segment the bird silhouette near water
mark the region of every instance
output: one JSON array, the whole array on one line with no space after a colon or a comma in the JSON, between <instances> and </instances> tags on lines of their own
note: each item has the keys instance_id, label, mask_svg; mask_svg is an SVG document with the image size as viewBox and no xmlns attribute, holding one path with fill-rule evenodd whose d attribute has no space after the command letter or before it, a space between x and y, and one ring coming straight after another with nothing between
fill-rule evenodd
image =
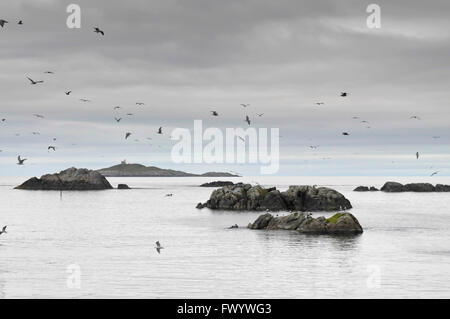
<instances>
[{"instance_id":1,"label":"bird silhouette near water","mask_svg":"<svg viewBox=\"0 0 450 319\"><path fill-rule=\"evenodd\" d=\"M156 241L155 246L156 244L155 248L158 253L160 253L161 249L164 249L164 247L162 247L159 241Z\"/></svg>"},{"instance_id":2,"label":"bird silhouette near water","mask_svg":"<svg viewBox=\"0 0 450 319\"><path fill-rule=\"evenodd\" d=\"M17 165L24 165L24 162L28 159L22 159L20 155L19 155L17 159L18 161Z\"/></svg>"},{"instance_id":3,"label":"bird silhouette near water","mask_svg":"<svg viewBox=\"0 0 450 319\"><path fill-rule=\"evenodd\" d=\"M0 235L4 234L2 233L7 233L6 228L7 228L7 224L6 226L4 226L0 232Z\"/></svg>"}]
</instances>

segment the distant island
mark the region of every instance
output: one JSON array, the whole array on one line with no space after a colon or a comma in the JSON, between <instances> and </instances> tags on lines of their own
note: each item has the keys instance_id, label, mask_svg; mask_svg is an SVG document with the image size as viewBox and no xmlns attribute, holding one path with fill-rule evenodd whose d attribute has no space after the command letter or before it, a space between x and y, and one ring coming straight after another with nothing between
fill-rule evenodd
<instances>
[{"instance_id":1,"label":"distant island","mask_svg":"<svg viewBox=\"0 0 450 319\"><path fill-rule=\"evenodd\" d=\"M168 169L164 169L153 166L145 166L141 164L129 164L123 161L121 164L115 165L110 167L97 170L101 175L108 177L239 177L239 175L235 175L230 173L222 172L209 172L202 174L194 174L181 171L174 170Z\"/></svg>"}]
</instances>

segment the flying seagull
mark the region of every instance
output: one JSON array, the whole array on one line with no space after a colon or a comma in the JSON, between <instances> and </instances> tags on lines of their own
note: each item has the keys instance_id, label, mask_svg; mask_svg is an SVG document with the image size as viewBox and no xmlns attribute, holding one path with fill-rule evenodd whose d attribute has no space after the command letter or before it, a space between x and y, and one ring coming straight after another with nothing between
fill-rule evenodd
<instances>
[{"instance_id":1,"label":"flying seagull","mask_svg":"<svg viewBox=\"0 0 450 319\"><path fill-rule=\"evenodd\" d=\"M244 107L244 108L249 106L251 104L239 104Z\"/></svg>"},{"instance_id":2,"label":"flying seagull","mask_svg":"<svg viewBox=\"0 0 450 319\"><path fill-rule=\"evenodd\" d=\"M21 20L19 20L18 25L23 25L23 21Z\"/></svg>"},{"instance_id":3,"label":"flying seagull","mask_svg":"<svg viewBox=\"0 0 450 319\"><path fill-rule=\"evenodd\" d=\"M95 33L99 33L103 35L101 36L104 36L104 32L97 27L95 27L94 30Z\"/></svg>"},{"instance_id":4,"label":"flying seagull","mask_svg":"<svg viewBox=\"0 0 450 319\"><path fill-rule=\"evenodd\" d=\"M347 136L349 136L349 133L345 132L343 132L342 135Z\"/></svg>"},{"instance_id":5,"label":"flying seagull","mask_svg":"<svg viewBox=\"0 0 450 319\"><path fill-rule=\"evenodd\" d=\"M26 159L22 159L20 156L20 154L17 159L18 159L18 161L17 165L24 165L24 161L28 160Z\"/></svg>"},{"instance_id":6,"label":"flying seagull","mask_svg":"<svg viewBox=\"0 0 450 319\"><path fill-rule=\"evenodd\" d=\"M4 233L8 233L6 231L7 226L4 226L0 232L0 235Z\"/></svg>"},{"instance_id":7,"label":"flying seagull","mask_svg":"<svg viewBox=\"0 0 450 319\"><path fill-rule=\"evenodd\" d=\"M115 105L114 110L122 108L120 106L116 106Z\"/></svg>"},{"instance_id":8,"label":"flying seagull","mask_svg":"<svg viewBox=\"0 0 450 319\"><path fill-rule=\"evenodd\" d=\"M248 115L247 115L245 120L248 124L250 127L251 122Z\"/></svg>"},{"instance_id":9,"label":"flying seagull","mask_svg":"<svg viewBox=\"0 0 450 319\"><path fill-rule=\"evenodd\" d=\"M127 138L133 134L129 132L128 132L125 134L125 139L129 139Z\"/></svg>"},{"instance_id":10,"label":"flying seagull","mask_svg":"<svg viewBox=\"0 0 450 319\"><path fill-rule=\"evenodd\" d=\"M65 93L66 95L70 95L72 91L66 91Z\"/></svg>"},{"instance_id":11,"label":"flying seagull","mask_svg":"<svg viewBox=\"0 0 450 319\"><path fill-rule=\"evenodd\" d=\"M128 113L125 115L130 116L134 115L132 114L134 113Z\"/></svg>"},{"instance_id":12,"label":"flying seagull","mask_svg":"<svg viewBox=\"0 0 450 319\"><path fill-rule=\"evenodd\" d=\"M156 241L156 247L155 247L158 253L160 253L160 250L165 248L161 246L159 241Z\"/></svg>"},{"instance_id":13,"label":"flying seagull","mask_svg":"<svg viewBox=\"0 0 450 319\"><path fill-rule=\"evenodd\" d=\"M54 146L48 146L48 150L49 152L51 148L53 151L56 151L56 147Z\"/></svg>"},{"instance_id":14,"label":"flying seagull","mask_svg":"<svg viewBox=\"0 0 450 319\"><path fill-rule=\"evenodd\" d=\"M45 71L44 74L54 74L54 72L52 71Z\"/></svg>"},{"instance_id":15,"label":"flying seagull","mask_svg":"<svg viewBox=\"0 0 450 319\"><path fill-rule=\"evenodd\" d=\"M120 118L114 117L116 121L117 122L119 122L123 119L121 118Z\"/></svg>"},{"instance_id":16,"label":"flying seagull","mask_svg":"<svg viewBox=\"0 0 450 319\"><path fill-rule=\"evenodd\" d=\"M348 93L346 92L341 92L340 96L343 97L347 97L348 95Z\"/></svg>"},{"instance_id":17,"label":"flying seagull","mask_svg":"<svg viewBox=\"0 0 450 319\"><path fill-rule=\"evenodd\" d=\"M8 23L8 21L1 19L0 20L0 26L3 28L6 23Z\"/></svg>"},{"instance_id":18,"label":"flying seagull","mask_svg":"<svg viewBox=\"0 0 450 319\"><path fill-rule=\"evenodd\" d=\"M419 152L416 152L416 159L419 159Z\"/></svg>"},{"instance_id":19,"label":"flying seagull","mask_svg":"<svg viewBox=\"0 0 450 319\"><path fill-rule=\"evenodd\" d=\"M33 114L34 117L35 115L35 117L43 119L45 117L43 115L37 114Z\"/></svg>"},{"instance_id":20,"label":"flying seagull","mask_svg":"<svg viewBox=\"0 0 450 319\"><path fill-rule=\"evenodd\" d=\"M257 117L261 117L265 114L263 113L259 114L256 114L259 116Z\"/></svg>"},{"instance_id":21,"label":"flying seagull","mask_svg":"<svg viewBox=\"0 0 450 319\"><path fill-rule=\"evenodd\" d=\"M319 106L325 104L324 102L316 102L315 104Z\"/></svg>"},{"instance_id":22,"label":"flying seagull","mask_svg":"<svg viewBox=\"0 0 450 319\"><path fill-rule=\"evenodd\" d=\"M411 116L410 119L415 119L419 120L421 119L417 116Z\"/></svg>"},{"instance_id":23,"label":"flying seagull","mask_svg":"<svg viewBox=\"0 0 450 319\"><path fill-rule=\"evenodd\" d=\"M27 77L27 78L31 83L31 85L35 85L39 83L43 83L44 81L41 80L37 81L32 80L31 78Z\"/></svg>"},{"instance_id":24,"label":"flying seagull","mask_svg":"<svg viewBox=\"0 0 450 319\"><path fill-rule=\"evenodd\" d=\"M80 101L85 102L91 102L91 100L82 98L81 100L80 98Z\"/></svg>"},{"instance_id":25,"label":"flying seagull","mask_svg":"<svg viewBox=\"0 0 450 319\"><path fill-rule=\"evenodd\" d=\"M219 115L217 111L210 111L213 117L214 116L218 116Z\"/></svg>"},{"instance_id":26,"label":"flying seagull","mask_svg":"<svg viewBox=\"0 0 450 319\"><path fill-rule=\"evenodd\" d=\"M161 128L160 126L157 132L157 134L163 134L162 130L162 126Z\"/></svg>"},{"instance_id":27,"label":"flying seagull","mask_svg":"<svg viewBox=\"0 0 450 319\"><path fill-rule=\"evenodd\" d=\"M431 177L439 173L439 171L435 171L437 172L433 172L430 176Z\"/></svg>"},{"instance_id":28,"label":"flying seagull","mask_svg":"<svg viewBox=\"0 0 450 319\"><path fill-rule=\"evenodd\" d=\"M140 102L136 102L136 105L140 105L141 106L146 104L141 102Z\"/></svg>"}]
</instances>

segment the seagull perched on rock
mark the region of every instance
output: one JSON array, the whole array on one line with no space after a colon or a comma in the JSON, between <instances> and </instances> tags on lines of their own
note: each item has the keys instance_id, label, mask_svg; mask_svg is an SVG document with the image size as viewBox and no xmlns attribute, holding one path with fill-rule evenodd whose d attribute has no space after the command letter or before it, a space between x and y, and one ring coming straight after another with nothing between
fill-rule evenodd
<instances>
[{"instance_id":1,"label":"seagull perched on rock","mask_svg":"<svg viewBox=\"0 0 450 319\"><path fill-rule=\"evenodd\" d=\"M7 23L9 22L3 19L0 19L0 26L3 28L6 23Z\"/></svg>"},{"instance_id":2,"label":"seagull perched on rock","mask_svg":"<svg viewBox=\"0 0 450 319\"><path fill-rule=\"evenodd\" d=\"M162 247L159 241L156 241L155 245L156 243L155 249L156 249L159 254L160 252L160 250L165 248L163 247Z\"/></svg>"},{"instance_id":3,"label":"seagull perched on rock","mask_svg":"<svg viewBox=\"0 0 450 319\"><path fill-rule=\"evenodd\" d=\"M32 79L28 77L27 78L31 83L31 85L35 85L39 83L43 83L44 81L43 80L35 81Z\"/></svg>"},{"instance_id":4,"label":"seagull perched on rock","mask_svg":"<svg viewBox=\"0 0 450 319\"><path fill-rule=\"evenodd\" d=\"M94 31L96 33L102 34L103 37L104 35L104 31L100 30L97 26L96 28L95 26Z\"/></svg>"},{"instance_id":5,"label":"seagull perched on rock","mask_svg":"<svg viewBox=\"0 0 450 319\"><path fill-rule=\"evenodd\" d=\"M24 161L28 160L26 159L22 159L20 155L19 155L17 159L18 161L17 165L24 165Z\"/></svg>"},{"instance_id":6,"label":"seagull perched on rock","mask_svg":"<svg viewBox=\"0 0 450 319\"><path fill-rule=\"evenodd\" d=\"M8 233L6 231L7 226L4 226L0 232L0 235L4 233Z\"/></svg>"}]
</instances>

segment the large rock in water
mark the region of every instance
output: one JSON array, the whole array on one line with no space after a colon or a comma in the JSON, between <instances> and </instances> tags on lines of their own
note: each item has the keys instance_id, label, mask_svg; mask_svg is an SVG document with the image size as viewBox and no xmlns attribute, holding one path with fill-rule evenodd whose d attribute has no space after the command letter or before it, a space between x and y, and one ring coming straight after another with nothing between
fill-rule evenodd
<instances>
[{"instance_id":1,"label":"large rock in water","mask_svg":"<svg viewBox=\"0 0 450 319\"><path fill-rule=\"evenodd\" d=\"M388 192L403 192L404 190L404 186L401 184L397 182L386 182L381 189L381 191Z\"/></svg>"},{"instance_id":2,"label":"large rock in water","mask_svg":"<svg viewBox=\"0 0 450 319\"><path fill-rule=\"evenodd\" d=\"M95 171L86 169L77 169L73 167L56 174L50 174L44 175L39 179L35 177L28 180L19 186L15 189L32 190L100 190L111 189L113 188L104 176Z\"/></svg>"},{"instance_id":3,"label":"large rock in water","mask_svg":"<svg viewBox=\"0 0 450 319\"><path fill-rule=\"evenodd\" d=\"M395 182L386 182L380 191L389 192L450 192L450 185L437 184L436 187L429 183L410 183L405 185Z\"/></svg>"},{"instance_id":4,"label":"large rock in water","mask_svg":"<svg viewBox=\"0 0 450 319\"><path fill-rule=\"evenodd\" d=\"M290 186L287 191L281 192L275 188L265 188L259 185L255 186L248 184L239 183L237 184L223 187L212 192L210 198L206 203L197 205L198 208L207 207L211 209L232 210L243 210L262 211L266 210L273 211L287 210L298 211L332 211L348 209L352 207L349 201L340 193L332 189L324 187L317 188L310 186Z\"/></svg>"},{"instance_id":5,"label":"large rock in water","mask_svg":"<svg viewBox=\"0 0 450 319\"><path fill-rule=\"evenodd\" d=\"M346 212L342 213L338 213L327 219L323 217L314 218L305 213L297 213L299 212L280 217L275 217L268 213L265 214L258 217L255 222L248 225L248 228L253 229L280 230L295 230L301 233L314 234L359 234L363 232L363 230L357 219L351 214Z\"/></svg>"},{"instance_id":6,"label":"large rock in water","mask_svg":"<svg viewBox=\"0 0 450 319\"><path fill-rule=\"evenodd\" d=\"M233 185L234 183L230 181L215 181L206 183L200 185L200 187L220 187Z\"/></svg>"}]
</instances>

